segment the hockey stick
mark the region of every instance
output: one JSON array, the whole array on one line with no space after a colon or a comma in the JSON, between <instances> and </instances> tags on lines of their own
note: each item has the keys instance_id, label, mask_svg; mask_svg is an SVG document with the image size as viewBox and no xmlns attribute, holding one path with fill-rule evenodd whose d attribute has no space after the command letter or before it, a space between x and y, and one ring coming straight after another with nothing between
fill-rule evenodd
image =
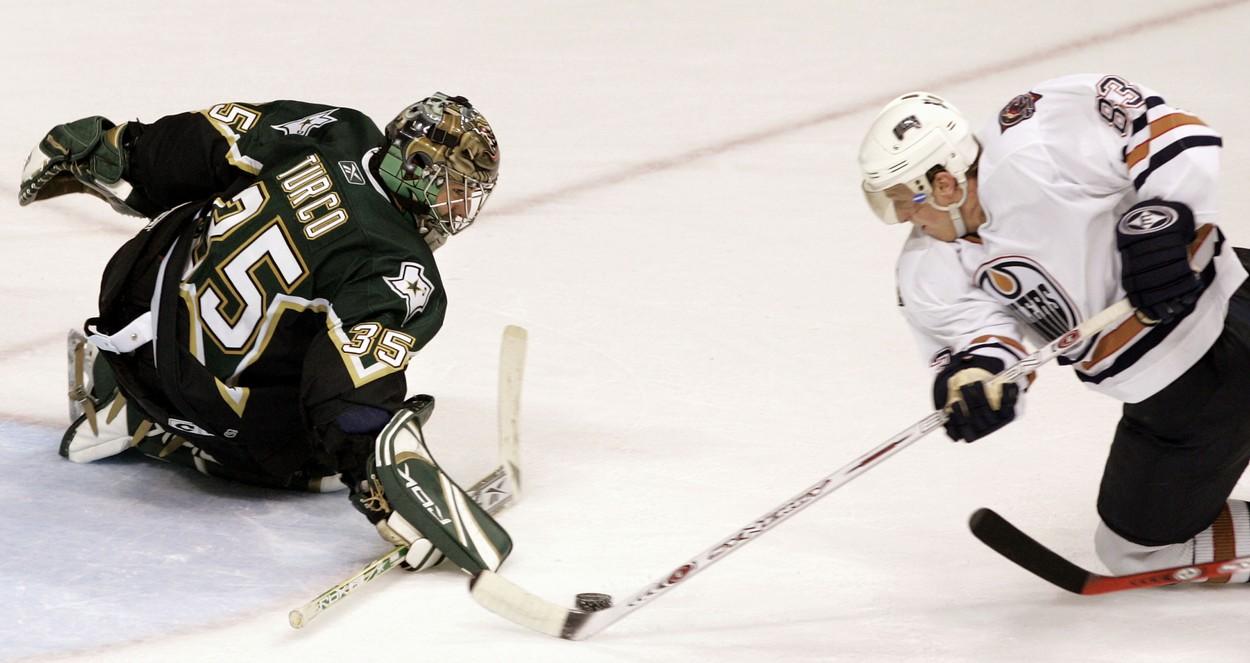
<instances>
[{"instance_id":1,"label":"hockey stick","mask_svg":"<svg viewBox=\"0 0 1250 663\"><path fill-rule=\"evenodd\" d=\"M514 623L551 636L574 640L589 638L736 550L941 426L948 417L943 410L938 410L776 507L631 596L623 604L612 607L610 596L599 594L578 594L577 608L571 609L552 603L532 594L496 573L484 570L470 581L470 593L479 604ZM1009 382L1029 373L1130 313L1133 309L1127 300L1121 300L1083 322L1054 341L1023 358L994 377L993 383Z\"/></svg>"},{"instance_id":2,"label":"hockey stick","mask_svg":"<svg viewBox=\"0 0 1250 663\"><path fill-rule=\"evenodd\" d=\"M1091 572L1065 559L1020 530L995 512L987 508L980 508L970 517L969 526L974 535L993 550L1041 578L1067 591L1081 595L1091 595L1201 581L1250 570L1250 557L1244 557L1162 569L1120 576L1110 576Z\"/></svg>"},{"instance_id":3,"label":"hockey stick","mask_svg":"<svg viewBox=\"0 0 1250 663\"><path fill-rule=\"evenodd\" d=\"M501 342L498 390L498 416L500 465L466 491L470 497L494 516L521 498L521 488L519 477L519 442L518 429L521 388L526 352L527 333L523 327L508 325L504 330ZM399 565L408 551L408 546L398 546L370 563L353 576L339 583L297 609L290 611L288 618L291 628L300 629L355 590L379 577Z\"/></svg>"}]
</instances>

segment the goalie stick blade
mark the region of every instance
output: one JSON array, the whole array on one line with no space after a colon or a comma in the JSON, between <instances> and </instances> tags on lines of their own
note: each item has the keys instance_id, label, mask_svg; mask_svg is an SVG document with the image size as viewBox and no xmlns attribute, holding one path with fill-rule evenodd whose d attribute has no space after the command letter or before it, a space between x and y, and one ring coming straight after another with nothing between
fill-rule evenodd
<instances>
[{"instance_id":1,"label":"goalie stick blade","mask_svg":"<svg viewBox=\"0 0 1250 663\"><path fill-rule=\"evenodd\" d=\"M516 624L550 636L571 640L582 640L595 634L605 626L615 620L609 616L616 609L608 608L591 613L565 608L540 598L492 571L483 571L470 580L470 593L479 604L498 615ZM603 621L599 628L594 626L595 621Z\"/></svg>"},{"instance_id":2,"label":"goalie stick blade","mask_svg":"<svg viewBox=\"0 0 1250 663\"><path fill-rule=\"evenodd\" d=\"M482 571L470 581L470 593L480 605L508 620L530 629L555 637L562 637L569 617L570 611L550 603L526 591L517 585L490 571Z\"/></svg>"},{"instance_id":3,"label":"goalie stick blade","mask_svg":"<svg viewBox=\"0 0 1250 663\"><path fill-rule=\"evenodd\" d=\"M969 521L969 526L974 536L1003 556L1045 580L1070 592L1081 594L1087 582L1093 574L1058 555L1017 528L989 508L982 508L974 512Z\"/></svg>"},{"instance_id":4,"label":"goalie stick blade","mask_svg":"<svg viewBox=\"0 0 1250 663\"><path fill-rule=\"evenodd\" d=\"M1250 571L1250 556L1116 576L1104 575L1088 571L1066 560L1020 530L990 509L983 508L977 510L970 519L970 527L976 537L1000 554L1041 578L1068 591L1082 595L1093 595L1152 587L1198 582Z\"/></svg>"}]
</instances>

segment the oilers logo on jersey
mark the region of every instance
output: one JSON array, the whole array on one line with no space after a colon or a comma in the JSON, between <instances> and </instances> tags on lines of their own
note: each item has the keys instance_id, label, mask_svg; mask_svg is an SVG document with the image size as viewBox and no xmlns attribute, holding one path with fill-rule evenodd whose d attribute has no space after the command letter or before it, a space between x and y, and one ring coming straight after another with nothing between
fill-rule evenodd
<instances>
[{"instance_id":1,"label":"oilers logo on jersey","mask_svg":"<svg viewBox=\"0 0 1250 663\"><path fill-rule=\"evenodd\" d=\"M1072 300L1054 278L1034 260L1020 256L1005 256L985 262L975 274L975 281L980 288L995 297L1018 318L1049 343L1079 323L1079 316Z\"/></svg>"}]
</instances>

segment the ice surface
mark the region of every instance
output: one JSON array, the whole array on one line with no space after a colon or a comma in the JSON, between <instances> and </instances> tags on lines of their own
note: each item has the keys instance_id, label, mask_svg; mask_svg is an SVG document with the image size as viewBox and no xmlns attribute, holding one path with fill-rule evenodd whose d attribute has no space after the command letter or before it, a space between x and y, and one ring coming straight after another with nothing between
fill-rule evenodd
<instances>
[{"instance_id":1,"label":"ice surface","mask_svg":"<svg viewBox=\"0 0 1250 663\"><path fill-rule=\"evenodd\" d=\"M0 422L0 455L9 478L0 487L0 503L6 505L0 531L6 550L0 561L0 575L14 592L0 595L0 642L6 643L4 658L77 649L106 642L168 634L199 623L230 621L247 612L301 603L347 575L342 570L364 565L383 543L362 545L373 532L367 522L346 506L344 494L300 494L251 488L208 479L188 469L125 457L84 465L63 461L54 451L61 431L42 426Z\"/></svg>"},{"instance_id":2,"label":"ice surface","mask_svg":"<svg viewBox=\"0 0 1250 663\"><path fill-rule=\"evenodd\" d=\"M571 644L524 632L475 606L457 573L387 576L299 633L287 628L285 613L379 552L379 541L338 496L294 496L222 486L172 468L127 461L75 467L54 456L64 409L63 334L92 312L100 270L113 250L140 226L92 199L67 197L21 209L15 203L21 161L50 124L90 114L146 119L229 100L304 99L360 108L382 123L414 99L436 90L468 96L491 119L505 154L501 182L477 226L438 253L450 300L447 325L414 366L420 389L439 396L430 445L456 476L475 478L492 465L495 355L500 327L513 322L531 330L521 428L529 495L501 518L518 545L505 570L510 578L546 598L571 601L578 591L630 593L927 413L928 376L894 307L892 265L905 231L875 223L862 202L853 160L863 130L881 103L910 88L942 93L979 119L1041 79L1079 71L1113 71L1156 88L1225 134L1222 226L1238 245L1250 242L1250 125L1244 119L1250 84L1244 35L1250 3L1137 0L1032 3L668 2L239 2L24 3L0 1L0 52L6 62L0 178L6 230L0 249L0 297L9 323L0 331L3 586L20 588L0 601L0 660L29 655L86 661L342 661L412 659L471 661L1250 661L1245 588L1168 590L1095 598L1067 596L997 557L968 535L964 521L977 506L991 506L1078 563L1093 567L1094 495L1118 408L1055 367L1043 369L1023 419L985 443L953 446L937 436L923 441L591 641Z\"/></svg>"}]
</instances>

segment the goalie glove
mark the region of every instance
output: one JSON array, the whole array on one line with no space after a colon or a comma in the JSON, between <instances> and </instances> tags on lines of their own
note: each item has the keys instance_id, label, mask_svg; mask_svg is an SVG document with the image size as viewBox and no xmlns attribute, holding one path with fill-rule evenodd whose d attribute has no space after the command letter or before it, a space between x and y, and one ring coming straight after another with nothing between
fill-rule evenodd
<instances>
[{"instance_id":1,"label":"goalie glove","mask_svg":"<svg viewBox=\"0 0 1250 663\"><path fill-rule=\"evenodd\" d=\"M988 435L1014 420L1020 391L1019 385L1013 382L1002 384L991 384L990 379L1005 368L1003 360L965 352L953 356L950 363L936 377L933 390L934 407L948 411L948 418L944 425L948 435L954 441L972 442Z\"/></svg>"},{"instance_id":2,"label":"goalie glove","mask_svg":"<svg viewBox=\"0 0 1250 663\"><path fill-rule=\"evenodd\" d=\"M116 125L102 116L92 116L53 127L30 153L24 166L19 194L19 203L24 206L33 202L69 193L86 192L102 198L119 212L137 216L143 216L126 202L134 188L124 179L127 168L127 149L124 143L126 124Z\"/></svg>"},{"instance_id":3,"label":"goalie glove","mask_svg":"<svg viewBox=\"0 0 1250 663\"><path fill-rule=\"evenodd\" d=\"M359 472L344 472L343 477L349 484L349 498L354 508L365 516L375 528L382 539L395 546L408 546L409 550L401 564L402 568L409 571L421 571L434 567L446 558L420 535L405 537L393 530L387 522L393 511L385 496L380 482L376 480L376 470L372 456L372 443L391 418L383 411L372 408L358 408L340 417L333 432L348 437L342 433L349 431L354 432L373 431L364 459L358 462L365 474L361 476ZM417 414L419 424L424 424L432 414L435 402L432 396L418 394L405 405ZM356 461L348 448L355 445L345 442L339 445L346 450L339 462L348 465ZM382 420L375 424L371 419L373 414L382 414Z\"/></svg>"},{"instance_id":4,"label":"goalie glove","mask_svg":"<svg viewBox=\"0 0 1250 663\"><path fill-rule=\"evenodd\" d=\"M1116 227L1116 242L1122 259L1121 283L1130 301L1147 323L1166 323L1185 316L1192 310L1204 287L1203 281L1191 268L1188 249L1196 234L1193 212L1185 203L1155 199L1135 204L1122 217Z\"/></svg>"},{"instance_id":5,"label":"goalie glove","mask_svg":"<svg viewBox=\"0 0 1250 663\"><path fill-rule=\"evenodd\" d=\"M350 499L354 507L369 519L382 539L396 546L409 546L401 565L405 569L411 571L421 571L434 567L446 558L430 542L419 534L404 530L408 537L395 530L388 522L392 512L379 483L372 480L363 480L351 489ZM376 469L370 464L371 475Z\"/></svg>"},{"instance_id":6,"label":"goalie glove","mask_svg":"<svg viewBox=\"0 0 1250 663\"><path fill-rule=\"evenodd\" d=\"M372 521L382 538L394 544L410 547L403 563L414 570L429 568L446 558L471 574L497 569L511 551L511 538L494 518L443 472L426 447L421 427L433 409L433 398L419 396L397 412L377 436L373 454L367 462L366 479L353 492L353 504Z\"/></svg>"}]
</instances>

